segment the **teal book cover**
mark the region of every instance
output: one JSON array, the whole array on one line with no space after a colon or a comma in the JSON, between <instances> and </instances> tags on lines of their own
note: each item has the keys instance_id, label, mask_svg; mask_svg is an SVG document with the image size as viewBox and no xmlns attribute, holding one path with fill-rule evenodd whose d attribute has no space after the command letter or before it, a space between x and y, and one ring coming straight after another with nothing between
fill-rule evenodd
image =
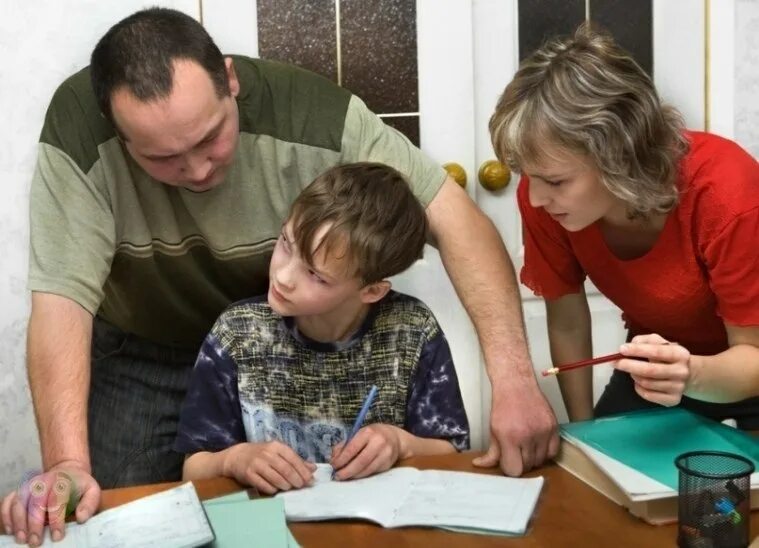
<instances>
[{"instance_id":1,"label":"teal book cover","mask_svg":"<svg viewBox=\"0 0 759 548\"><path fill-rule=\"evenodd\" d=\"M741 455L753 461L755 467L759 471L759 439L738 430L679 408L666 408L638 411L604 418L561 425L561 430L564 435L574 438L634 469L676 490L678 486L678 470L674 463L677 456L690 451L722 451Z\"/></svg>"}]
</instances>

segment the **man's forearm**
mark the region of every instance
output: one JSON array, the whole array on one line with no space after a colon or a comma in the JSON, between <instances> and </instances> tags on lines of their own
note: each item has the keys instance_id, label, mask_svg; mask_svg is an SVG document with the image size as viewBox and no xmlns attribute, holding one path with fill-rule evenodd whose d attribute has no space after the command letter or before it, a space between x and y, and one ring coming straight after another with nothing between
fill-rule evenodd
<instances>
[{"instance_id":1,"label":"man's forearm","mask_svg":"<svg viewBox=\"0 0 759 548\"><path fill-rule=\"evenodd\" d=\"M87 433L87 406L90 375L89 357L92 328L92 317L75 302L54 295L34 293L32 301L32 313L29 324L27 346L28 373L41 445L43 466L47 469L64 461L76 461L89 472L90 464Z\"/></svg>"},{"instance_id":2,"label":"man's forearm","mask_svg":"<svg viewBox=\"0 0 759 548\"><path fill-rule=\"evenodd\" d=\"M445 232L437 231L436 238L442 261L461 301L475 325L491 382L500 384L514 382L535 381L526 341L521 304L512 262L493 223L469 199L445 201L430 212L432 227L445 225ZM440 192L454 192L457 190L444 187Z\"/></svg>"}]
</instances>

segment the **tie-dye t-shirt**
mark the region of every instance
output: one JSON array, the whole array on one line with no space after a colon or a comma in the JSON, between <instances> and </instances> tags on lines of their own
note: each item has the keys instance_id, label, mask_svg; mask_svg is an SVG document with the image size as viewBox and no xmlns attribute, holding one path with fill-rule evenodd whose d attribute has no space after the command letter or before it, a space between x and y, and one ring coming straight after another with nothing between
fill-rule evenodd
<instances>
[{"instance_id":1,"label":"tie-dye t-shirt","mask_svg":"<svg viewBox=\"0 0 759 548\"><path fill-rule=\"evenodd\" d=\"M299 332L292 318L283 318L272 311L264 296L233 304L218 319L201 347L182 412L174 450L187 454L203 451L218 451L242 442L282 441L295 450L302 458L314 462L329 461L332 447L345 439L372 385L380 389L363 424L380 423L398 426L419 437L446 439L459 451L469 448L469 426L448 344L432 312L417 299L392 291L371 309L360 329L349 340L339 343L324 343L311 340Z\"/></svg>"}]
</instances>

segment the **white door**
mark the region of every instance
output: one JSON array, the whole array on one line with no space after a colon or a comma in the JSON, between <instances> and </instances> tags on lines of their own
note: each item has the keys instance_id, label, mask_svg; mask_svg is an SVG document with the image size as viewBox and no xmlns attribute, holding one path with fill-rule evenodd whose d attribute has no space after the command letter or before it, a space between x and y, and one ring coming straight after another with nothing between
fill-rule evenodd
<instances>
[{"instance_id":1,"label":"white door","mask_svg":"<svg viewBox=\"0 0 759 548\"><path fill-rule=\"evenodd\" d=\"M420 130L421 149L441 163L456 162L464 168L468 177L467 192L494 221L504 239L518 273L522 260L521 227L515 199L516 176L505 190L495 192L485 191L476 180L478 168L483 162L494 158L486 125L499 95L516 70L518 63L518 33L517 0L416 0ZM395 288L423 299L435 313L450 343L471 427L473 448L482 448L488 437L490 389L475 332L446 275L435 249L427 247L424 258L411 269L393 280ZM684 111L689 127L703 128L704 80L704 0L653 0L655 78L661 94ZM205 0L202 4L202 20L223 51L258 56L257 13L255 0ZM593 321L594 351L598 354L614 352L625 335L617 309L588 284L588 292ZM544 304L527 291L521 290L529 341L536 371L548 367L550 360L546 334ZM560 421L566 417L555 379L539 379ZM596 368L594 383L598 397L610 373L608 368ZM335 0L337 14L340 0Z\"/></svg>"}]
</instances>

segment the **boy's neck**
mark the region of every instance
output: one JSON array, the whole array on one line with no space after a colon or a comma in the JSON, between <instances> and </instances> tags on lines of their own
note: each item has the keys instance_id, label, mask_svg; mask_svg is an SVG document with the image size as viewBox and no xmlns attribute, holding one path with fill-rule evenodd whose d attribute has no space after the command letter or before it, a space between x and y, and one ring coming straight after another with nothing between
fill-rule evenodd
<instances>
[{"instance_id":1,"label":"boy's neck","mask_svg":"<svg viewBox=\"0 0 759 548\"><path fill-rule=\"evenodd\" d=\"M360 303L348 309L343 309L327 314L315 316L296 316L294 320L299 332L310 339L319 342L342 342L348 339L360 328L371 308L371 304Z\"/></svg>"}]
</instances>

